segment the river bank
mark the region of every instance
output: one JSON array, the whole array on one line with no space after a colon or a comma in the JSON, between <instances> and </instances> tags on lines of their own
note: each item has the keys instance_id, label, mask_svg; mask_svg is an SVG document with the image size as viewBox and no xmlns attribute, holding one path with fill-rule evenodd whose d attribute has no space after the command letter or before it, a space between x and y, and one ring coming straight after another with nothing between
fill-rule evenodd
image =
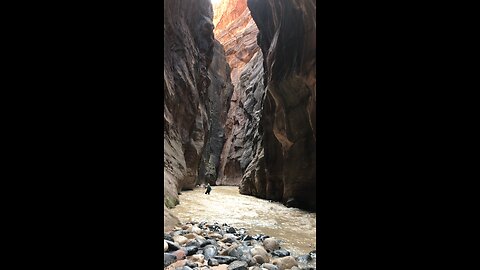
<instances>
[{"instance_id":1,"label":"river bank","mask_svg":"<svg viewBox=\"0 0 480 270\"><path fill-rule=\"evenodd\" d=\"M316 251L313 250L306 254L298 256L293 256L290 251L283 248L279 239L262 234L250 235L244 228L236 228L227 224L223 224L202 222L189 222L169 232L164 233L164 269L171 270L213 269L216 270L258 270L264 269L271 270L288 270L316 269Z\"/></svg>"},{"instance_id":2,"label":"river bank","mask_svg":"<svg viewBox=\"0 0 480 270\"><path fill-rule=\"evenodd\" d=\"M220 224L226 223L237 228L243 228L251 234L262 234L281 239L282 245L291 252L295 256L306 254L312 250L316 249L316 213L312 213L296 208L288 208L280 203L261 199L251 196L239 194L238 187L228 186L213 186L210 195L206 195L204 189L200 188L183 192L180 196L180 204L170 211L179 218L181 222L202 221L217 222Z\"/></svg>"}]
</instances>

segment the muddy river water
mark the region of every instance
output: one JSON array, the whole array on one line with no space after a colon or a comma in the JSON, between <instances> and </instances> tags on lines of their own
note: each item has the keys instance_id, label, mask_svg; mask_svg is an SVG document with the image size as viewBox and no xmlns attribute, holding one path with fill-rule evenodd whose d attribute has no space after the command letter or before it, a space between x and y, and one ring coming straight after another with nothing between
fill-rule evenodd
<instances>
[{"instance_id":1,"label":"muddy river water","mask_svg":"<svg viewBox=\"0 0 480 270\"><path fill-rule=\"evenodd\" d=\"M225 223L238 228L245 228L248 234L252 235L261 233L282 240L281 247L288 250L295 256L307 254L309 252L316 249L316 213L311 213L295 208L288 208L277 202L272 202L254 197L239 194L238 187L226 186L213 186L212 192L208 195L204 194L205 190L202 188L198 188L188 191L183 191L180 197L180 204L175 207L172 211L182 222L193 221L202 221L217 222L221 224Z\"/></svg>"}]
</instances>

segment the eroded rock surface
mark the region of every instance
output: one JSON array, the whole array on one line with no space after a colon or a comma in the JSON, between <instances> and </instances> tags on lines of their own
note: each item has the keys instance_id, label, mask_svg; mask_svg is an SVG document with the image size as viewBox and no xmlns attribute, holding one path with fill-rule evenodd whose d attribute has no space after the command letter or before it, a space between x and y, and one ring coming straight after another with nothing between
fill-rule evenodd
<instances>
[{"instance_id":1,"label":"eroded rock surface","mask_svg":"<svg viewBox=\"0 0 480 270\"><path fill-rule=\"evenodd\" d=\"M214 22L216 25L214 30L215 36L224 47L227 61L231 69L231 79L234 86L234 90L230 103L225 129L225 141L220 160L219 171L216 184L221 185L239 185L245 169L249 162L245 160L245 154L253 153L252 142L248 143L247 134L249 130L247 126L253 126L252 119L253 114L252 109L263 94L263 87L258 87L258 83L250 83L250 80L254 80L257 74L263 72L255 63L261 62L262 55L256 41L258 30L251 16L245 0L227 0L215 7L215 13ZM258 99L255 99L253 93L256 93ZM254 60L254 56L258 57Z\"/></svg>"},{"instance_id":2,"label":"eroded rock surface","mask_svg":"<svg viewBox=\"0 0 480 270\"><path fill-rule=\"evenodd\" d=\"M226 136L225 131L225 124L227 120L227 113L229 109L233 88L230 77L230 67L226 61L225 52L222 45L215 39L214 46L213 58L208 71L211 83L208 89L208 96L206 104L207 113L209 121L209 130L205 147L204 148L203 155L199 170L199 182L203 183L207 182L214 185L218 175L221 151L222 151Z\"/></svg>"},{"instance_id":3,"label":"eroded rock surface","mask_svg":"<svg viewBox=\"0 0 480 270\"><path fill-rule=\"evenodd\" d=\"M263 135L263 151L258 151L255 155L254 160L259 160L258 165L249 167L244 175L240 188L241 194L249 194L268 199L281 201L287 205L316 211L316 113L315 109L316 103L316 2L312 0L299 1L289 0L248 0L248 7L259 30L257 41L264 55L263 64L265 72L264 83L267 88L261 119L261 128Z\"/></svg>"},{"instance_id":4,"label":"eroded rock surface","mask_svg":"<svg viewBox=\"0 0 480 270\"><path fill-rule=\"evenodd\" d=\"M178 192L183 189L190 189L194 187L197 181L198 169L209 128L208 114L205 104L207 100L207 90L210 85L210 80L208 76L208 68L212 60L214 42L212 18L213 14L210 0L165 0L164 5L164 165L164 208L172 207L178 203ZM165 219L165 225L177 222L173 216L164 213Z\"/></svg>"}]
</instances>

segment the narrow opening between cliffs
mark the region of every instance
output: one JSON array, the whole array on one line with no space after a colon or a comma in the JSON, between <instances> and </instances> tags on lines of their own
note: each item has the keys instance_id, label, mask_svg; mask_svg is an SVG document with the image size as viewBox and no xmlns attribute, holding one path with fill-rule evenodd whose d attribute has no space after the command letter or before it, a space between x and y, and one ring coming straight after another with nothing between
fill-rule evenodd
<instances>
[{"instance_id":1,"label":"narrow opening between cliffs","mask_svg":"<svg viewBox=\"0 0 480 270\"><path fill-rule=\"evenodd\" d=\"M312 34L306 30L316 26L311 24L311 14L305 11L315 9L315 1L233 0L166 0L164 5L167 18L164 23L165 34L164 91L165 98L164 177L164 266L172 270L179 267L219 267L227 265L231 268L259 267L280 270L316 267L316 186L314 113L316 84L312 76L315 64L311 57L315 50L311 45ZM275 18L281 18L298 29L282 28ZM273 50L277 59L264 60L264 51ZM280 33L275 41L270 34L276 32Z\"/></svg>"}]
</instances>

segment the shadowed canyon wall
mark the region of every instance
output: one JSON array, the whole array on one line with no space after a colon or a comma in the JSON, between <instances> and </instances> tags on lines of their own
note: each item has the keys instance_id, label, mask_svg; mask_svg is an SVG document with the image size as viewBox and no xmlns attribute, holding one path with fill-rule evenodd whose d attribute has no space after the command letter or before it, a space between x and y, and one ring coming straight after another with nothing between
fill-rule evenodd
<instances>
[{"instance_id":1,"label":"shadowed canyon wall","mask_svg":"<svg viewBox=\"0 0 480 270\"><path fill-rule=\"evenodd\" d=\"M315 1L275 0L226 0L212 9L210 0L165 0L164 5L164 227L170 227L179 221L167 210L178 204L178 194L181 190L193 188L197 184L206 182L219 185L239 185L240 193L283 202L288 205L306 209L315 210L316 167L316 140L315 125L316 86Z\"/></svg>"},{"instance_id":2,"label":"shadowed canyon wall","mask_svg":"<svg viewBox=\"0 0 480 270\"><path fill-rule=\"evenodd\" d=\"M218 185L239 185L246 168L251 161L253 149L253 127L258 125L259 116L254 117L254 106L257 111L261 110L261 103L263 99L264 90L262 81L263 66L257 64L263 61L261 52L256 40L258 29L250 14L246 0L225 0L214 7L215 38L224 46L226 59L231 69L231 79L234 86L234 90L230 103L227 120L225 127L225 143L222 150L219 167L219 171L216 183Z\"/></svg>"},{"instance_id":3,"label":"shadowed canyon wall","mask_svg":"<svg viewBox=\"0 0 480 270\"><path fill-rule=\"evenodd\" d=\"M164 5L164 206L165 230L177 223L178 219L168 210L179 203L178 195L181 190L192 189L196 185L207 181L213 184L217 176L220 156L225 139L224 128L233 90L233 86L230 80L230 68L226 61L225 52L221 44L213 38L213 13L211 4L209 0L165 0Z\"/></svg>"},{"instance_id":4,"label":"shadowed canyon wall","mask_svg":"<svg viewBox=\"0 0 480 270\"><path fill-rule=\"evenodd\" d=\"M227 119L227 113L229 109L233 88L230 77L230 67L226 61L225 52L222 45L215 39L214 44L213 59L208 71L211 82L208 92L208 97L206 105L210 128L199 169L199 183L207 183L214 185L218 175L221 151L225 142L225 126Z\"/></svg>"},{"instance_id":5,"label":"shadowed canyon wall","mask_svg":"<svg viewBox=\"0 0 480 270\"><path fill-rule=\"evenodd\" d=\"M164 5L164 205L165 226L174 224L178 220L168 213L168 209L178 204L178 192L183 189L190 189L194 187L197 181L198 169L209 128L208 114L205 104L207 100L207 90L211 82L208 76L208 68L212 60L214 42L212 18L214 14L209 0L165 0Z\"/></svg>"},{"instance_id":6,"label":"shadowed canyon wall","mask_svg":"<svg viewBox=\"0 0 480 270\"><path fill-rule=\"evenodd\" d=\"M257 151L253 160L257 161L256 165L249 166L241 182L240 189L241 194L250 194L264 198L281 201L287 205L312 210L316 210L316 103L316 1L310 0L299 1L291 0L248 0L248 7L259 30L257 41L263 54L264 80L266 87L266 96L264 101L260 128L263 133L263 151Z\"/></svg>"}]
</instances>

